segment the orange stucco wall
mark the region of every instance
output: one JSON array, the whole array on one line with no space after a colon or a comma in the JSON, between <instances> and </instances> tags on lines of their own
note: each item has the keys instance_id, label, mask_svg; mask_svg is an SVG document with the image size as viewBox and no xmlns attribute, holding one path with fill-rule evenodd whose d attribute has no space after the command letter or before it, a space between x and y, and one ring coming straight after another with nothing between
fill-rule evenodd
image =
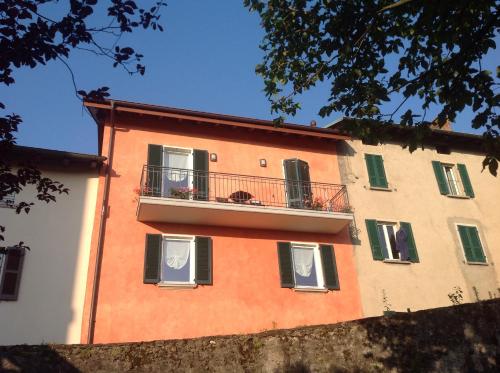
<instances>
[{"instance_id":1,"label":"orange stucco wall","mask_svg":"<svg viewBox=\"0 0 500 373\"><path fill-rule=\"evenodd\" d=\"M361 317L361 305L352 248L346 231L333 235L207 226L142 223L136 220L137 201L133 190L139 186L141 170L147 159L147 145L151 143L208 150L218 155L218 161L208 164L211 171L283 178L282 159L298 157L310 164L311 181L336 183L340 180L333 141L239 129L173 120L121 114L115 118L116 131L109 202L110 207L106 226L98 295L94 342L117 342L191 337L210 335L254 332L269 329L328 323ZM211 236L213 240L213 285L187 289L169 289L143 284L144 244L146 233L167 233ZM280 287L276 241L298 241L328 243L334 243L341 290L322 293L300 292ZM97 243L98 218L96 219L87 288L85 316L82 328L82 342L86 341L94 259ZM102 152L107 153L109 130L106 126L103 137ZM259 167L260 158L267 159L267 167ZM98 198L102 197L103 177L101 177L100 194Z\"/></svg>"}]
</instances>

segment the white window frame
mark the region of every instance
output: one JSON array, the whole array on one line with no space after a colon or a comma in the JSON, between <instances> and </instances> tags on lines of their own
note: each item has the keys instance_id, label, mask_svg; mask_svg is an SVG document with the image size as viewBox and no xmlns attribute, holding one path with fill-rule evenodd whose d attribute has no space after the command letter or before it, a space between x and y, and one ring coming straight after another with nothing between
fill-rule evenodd
<instances>
[{"instance_id":1,"label":"white window frame","mask_svg":"<svg viewBox=\"0 0 500 373\"><path fill-rule=\"evenodd\" d=\"M304 242L291 242L291 253L294 279L295 289L301 290L322 290L326 289L325 286L323 272L322 262L318 243ZM302 248L310 248L313 252L313 258L316 272L317 282L317 286L311 286L297 285L296 277L295 264L293 260L294 257L293 252L294 246Z\"/></svg>"},{"instance_id":2,"label":"white window frame","mask_svg":"<svg viewBox=\"0 0 500 373\"><path fill-rule=\"evenodd\" d=\"M386 226L390 225L393 226L394 231L394 235L398 231L400 227L398 222L387 220L377 220L377 236L378 234L378 227L379 225L383 225L384 238L387 251L389 257L388 258L384 258L385 261L393 261L408 262L406 261L401 260L401 258L394 258L390 244L389 235Z\"/></svg>"},{"instance_id":3,"label":"white window frame","mask_svg":"<svg viewBox=\"0 0 500 373\"><path fill-rule=\"evenodd\" d=\"M165 152L179 153L184 154L188 154L188 162L189 168L187 169L191 171L188 177L188 188L193 188L194 182L193 174L192 173L194 165L194 148L189 148L176 146L166 145L162 145L162 165L164 160ZM164 182L162 178L161 185L162 191L161 195L169 195L163 190ZM163 165L164 170L169 166ZM194 199L191 194L189 199Z\"/></svg>"},{"instance_id":4,"label":"white window frame","mask_svg":"<svg viewBox=\"0 0 500 373\"><path fill-rule=\"evenodd\" d=\"M455 223L455 231L459 241L464 263L476 265L489 265L488 257L486 253L485 247L482 240L479 228L477 225L473 224L459 223ZM477 229L479 239L485 260L485 262L471 262L467 260L463 243L460 234L458 226L473 227Z\"/></svg>"},{"instance_id":5,"label":"white window frame","mask_svg":"<svg viewBox=\"0 0 500 373\"><path fill-rule=\"evenodd\" d=\"M459 174L456 164L446 163L442 163L442 165L446 180L451 196L459 196L457 197L466 196L462 185L462 181ZM450 170L451 180L449 179L448 175L447 170ZM456 191L456 193L453 192Z\"/></svg>"},{"instance_id":6,"label":"white window frame","mask_svg":"<svg viewBox=\"0 0 500 373\"><path fill-rule=\"evenodd\" d=\"M195 278L196 264L195 236L188 235L168 234L162 234L161 260L160 273L160 282L157 284L160 286L196 286ZM163 246L164 240L190 241L190 258L189 262L190 268L190 272L189 281L162 281L161 277L163 262Z\"/></svg>"}]
</instances>

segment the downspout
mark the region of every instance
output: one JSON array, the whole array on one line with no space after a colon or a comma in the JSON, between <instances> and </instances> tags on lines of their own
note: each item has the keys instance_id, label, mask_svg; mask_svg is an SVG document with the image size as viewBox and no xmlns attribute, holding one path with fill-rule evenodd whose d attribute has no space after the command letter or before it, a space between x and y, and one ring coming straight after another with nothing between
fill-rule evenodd
<instances>
[{"instance_id":1,"label":"downspout","mask_svg":"<svg viewBox=\"0 0 500 373\"><path fill-rule=\"evenodd\" d=\"M98 243L95 262L95 269L93 279L89 321L88 328L87 343L92 345L94 337L96 312L98 293L103 247L106 223L108 215L109 203L109 196L110 180L113 160L113 156L115 132L115 125L114 121L115 117L115 102L110 100L111 107L110 118L110 134L108 148L108 163L105 169L105 180L99 229L98 236Z\"/></svg>"}]
</instances>

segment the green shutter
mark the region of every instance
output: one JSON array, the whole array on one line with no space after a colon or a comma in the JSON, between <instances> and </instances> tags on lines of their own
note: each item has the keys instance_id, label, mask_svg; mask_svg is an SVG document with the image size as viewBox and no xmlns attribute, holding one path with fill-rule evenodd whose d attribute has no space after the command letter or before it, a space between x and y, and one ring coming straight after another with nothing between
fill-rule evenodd
<instances>
[{"instance_id":1,"label":"green shutter","mask_svg":"<svg viewBox=\"0 0 500 373\"><path fill-rule=\"evenodd\" d=\"M147 184L145 189L147 195L156 196L161 196L162 173L163 145L148 144L147 179Z\"/></svg>"},{"instance_id":2,"label":"green shutter","mask_svg":"<svg viewBox=\"0 0 500 373\"><path fill-rule=\"evenodd\" d=\"M385 172L384 166L383 159L381 155L375 155L374 157L375 163L375 167L377 175L378 181L378 186L382 188L387 188L388 184Z\"/></svg>"},{"instance_id":3,"label":"green shutter","mask_svg":"<svg viewBox=\"0 0 500 373\"><path fill-rule=\"evenodd\" d=\"M468 228L468 227L459 225L458 228L459 234L462 244L466 259L469 262L474 262L475 260L473 248L472 243L470 239Z\"/></svg>"},{"instance_id":4,"label":"green shutter","mask_svg":"<svg viewBox=\"0 0 500 373\"><path fill-rule=\"evenodd\" d=\"M331 290L340 290L339 283L338 274L335 257L334 249L333 245L320 245L320 251L322 263L323 272L325 287Z\"/></svg>"},{"instance_id":5,"label":"green shutter","mask_svg":"<svg viewBox=\"0 0 500 373\"><path fill-rule=\"evenodd\" d=\"M144 271L143 282L147 284L154 284L160 281L161 250L162 248L162 234L146 234L146 241L144 261Z\"/></svg>"},{"instance_id":6,"label":"green shutter","mask_svg":"<svg viewBox=\"0 0 500 373\"><path fill-rule=\"evenodd\" d=\"M196 267L195 282L198 284L208 285L212 285L212 239L209 237L204 237L198 236L195 237Z\"/></svg>"},{"instance_id":7,"label":"green shutter","mask_svg":"<svg viewBox=\"0 0 500 373\"><path fill-rule=\"evenodd\" d=\"M293 270L292 256L291 249L291 242L278 242L277 245L278 253L278 257L280 277L281 287L286 288L293 288L295 285Z\"/></svg>"},{"instance_id":8,"label":"green shutter","mask_svg":"<svg viewBox=\"0 0 500 373\"><path fill-rule=\"evenodd\" d=\"M209 173L208 175L209 168L208 151L195 149L193 152L193 188L196 190L193 194L193 198L197 200L209 200Z\"/></svg>"},{"instance_id":9,"label":"green shutter","mask_svg":"<svg viewBox=\"0 0 500 373\"><path fill-rule=\"evenodd\" d=\"M382 155L378 155L366 154L365 157L369 178L370 186L375 187L383 188L387 188L388 184L385 172Z\"/></svg>"},{"instance_id":10,"label":"green shutter","mask_svg":"<svg viewBox=\"0 0 500 373\"><path fill-rule=\"evenodd\" d=\"M381 245L379 241L378 233L377 228L377 221L368 219L366 221L365 219L369 240L374 261L375 260L383 260L384 258Z\"/></svg>"},{"instance_id":11,"label":"green shutter","mask_svg":"<svg viewBox=\"0 0 500 373\"><path fill-rule=\"evenodd\" d=\"M450 194L449 187L444 171L442 164L438 161L432 161L432 164L437 182L438 184L439 190L441 194L446 195Z\"/></svg>"},{"instance_id":12,"label":"green shutter","mask_svg":"<svg viewBox=\"0 0 500 373\"><path fill-rule=\"evenodd\" d=\"M476 227L469 227L469 235L473 253L474 259L474 261L479 262L485 263L486 259L484 253L479 236L479 235L478 231Z\"/></svg>"},{"instance_id":13,"label":"green shutter","mask_svg":"<svg viewBox=\"0 0 500 373\"><path fill-rule=\"evenodd\" d=\"M460 226L459 224L458 229L465 255L468 262L481 262L485 264L486 260L479 236L478 231L476 227L466 226Z\"/></svg>"},{"instance_id":14,"label":"green shutter","mask_svg":"<svg viewBox=\"0 0 500 373\"><path fill-rule=\"evenodd\" d=\"M415 263L419 263L419 259L417 250L411 225L410 223L406 222L400 222L400 226L406 231L407 237L407 243L409 258L411 262Z\"/></svg>"},{"instance_id":15,"label":"green shutter","mask_svg":"<svg viewBox=\"0 0 500 373\"><path fill-rule=\"evenodd\" d=\"M474 198L474 193L468 173L465 165L463 164L457 164L457 168L459 172L460 176L463 186L465 194L471 198Z\"/></svg>"}]
</instances>

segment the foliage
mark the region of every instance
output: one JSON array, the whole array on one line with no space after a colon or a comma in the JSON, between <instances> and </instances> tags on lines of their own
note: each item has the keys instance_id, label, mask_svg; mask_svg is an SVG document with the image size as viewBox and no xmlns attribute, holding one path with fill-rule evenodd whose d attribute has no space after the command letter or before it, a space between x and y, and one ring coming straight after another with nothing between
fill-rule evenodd
<instances>
[{"instance_id":1,"label":"foliage","mask_svg":"<svg viewBox=\"0 0 500 373\"><path fill-rule=\"evenodd\" d=\"M159 23L161 7L165 6L164 0L151 1L152 7L148 9L138 7L135 1L127 0L73 0L61 2L50 0L3 0L0 5L0 83L8 86L15 83L14 74L16 69L24 67L34 68L52 61L59 61L70 70L75 91L77 91L75 79L68 63L71 51L77 49L108 59L115 67L120 66L130 74L145 74L145 67L140 62L143 56L130 47L118 45L123 34L132 32L136 29L150 29L162 31L162 27ZM56 195L68 193L68 189L58 182L43 176L34 163L14 163L13 148L16 142L14 135L22 121L21 116L15 113L7 114L5 105L0 102L0 190L0 201L10 194L18 194L28 185L33 185L36 190L36 200L47 202L56 201ZM82 98L93 100L101 100L109 95L107 86L88 91L81 90L76 93ZM34 202L30 201L19 201L16 207L16 213L24 212L28 213ZM102 25L93 25L95 13L104 11L106 18ZM0 225L0 241L5 240L1 234L6 228Z\"/></svg>"},{"instance_id":2,"label":"foliage","mask_svg":"<svg viewBox=\"0 0 500 373\"><path fill-rule=\"evenodd\" d=\"M500 27L499 0L444 0L439 2L428 0L359 0L348 1L316 0L244 0L246 6L260 15L265 34L260 48L265 52L263 63L256 67L256 72L263 75L266 95L271 102L271 112L294 115L301 106L294 98L323 81L331 82L330 96L318 112L322 116L327 116L333 112L340 112L349 117L392 122L399 111L400 125L413 128L412 135L407 144L411 152L421 145L430 132L430 124L426 115L427 111L438 108L437 124L442 127L448 119L453 122L458 113L469 107L475 114L471 128L484 130L484 147L487 155L483 163L496 176L500 154L500 120L497 113L500 101L498 93L500 70L498 66L496 73L483 69L482 59L490 51L496 48L495 40ZM348 131L361 138L374 137L378 141L384 141L383 134L375 133L369 122L359 120ZM392 107L389 112L382 112L383 108Z\"/></svg>"},{"instance_id":3,"label":"foliage","mask_svg":"<svg viewBox=\"0 0 500 373\"><path fill-rule=\"evenodd\" d=\"M453 287L453 291L448 294L448 297L453 305L459 305L463 303L463 293L462 289L458 286L454 286L456 287Z\"/></svg>"},{"instance_id":4,"label":"foliage","mask_svg":"<svg viewBox=\"0 0 500 373\"><path fill-rule=\"evenodd\" d=\"M171 188L170 191L170 197L182 199L188 199L192 196L198 194L197 189L193 188L185 187L181 187L179 188Z\"/></svg>"},{"instance_id":5,"label":"foliage","mask_svg":"<svg viewBox=\"0 0 500 373\"><path fill-rule=\"evenodd\" d=\"M390 303L386 293L385 289L382 289L382 299L384 310L384 312L388 312L392 311L392 304Z\"/></svg>"}]
</instances>

